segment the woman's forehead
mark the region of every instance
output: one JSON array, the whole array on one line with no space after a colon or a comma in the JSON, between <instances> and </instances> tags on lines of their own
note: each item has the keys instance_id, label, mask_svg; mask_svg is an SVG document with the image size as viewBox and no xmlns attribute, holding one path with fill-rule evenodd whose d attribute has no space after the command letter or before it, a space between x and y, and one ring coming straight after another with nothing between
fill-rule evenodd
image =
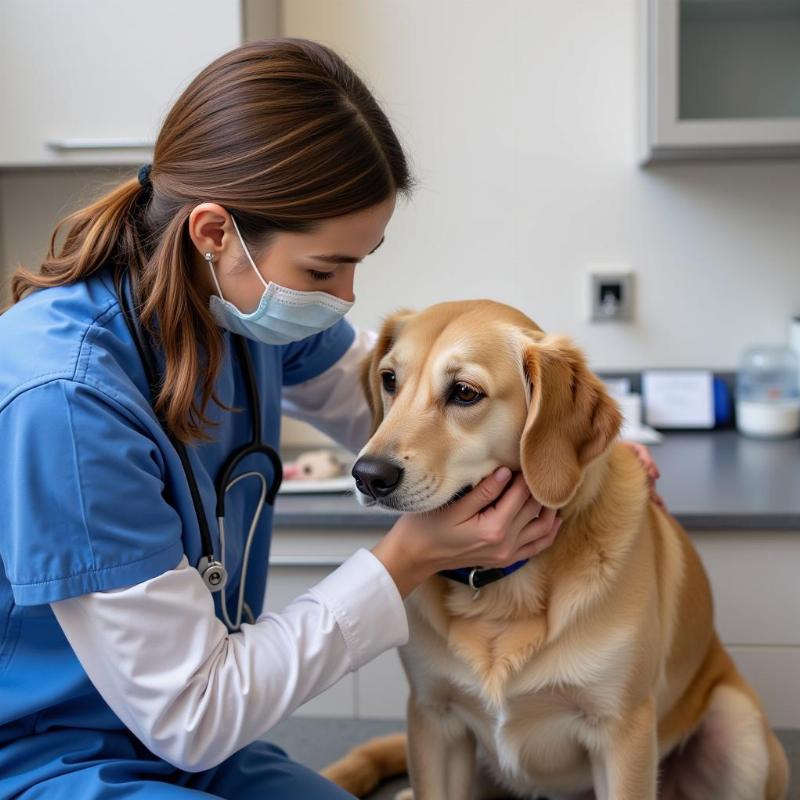
<instances>
[{"instance_id":1,"label":"woman's forehead","mask_svg":"<svg viewBox=\"0 0 800 800\"><path fill-rule=\"evenodd\" d=\"M395 206L395 194L391 197L379 204L353 213L320 221L309 231L301 233L291 232L282 232L276 237L287 251L308 257L317 256L342 256L341 261L361 260L379 247L384 237L386 227L393 213Z\"/></svg>"}]
</instances>

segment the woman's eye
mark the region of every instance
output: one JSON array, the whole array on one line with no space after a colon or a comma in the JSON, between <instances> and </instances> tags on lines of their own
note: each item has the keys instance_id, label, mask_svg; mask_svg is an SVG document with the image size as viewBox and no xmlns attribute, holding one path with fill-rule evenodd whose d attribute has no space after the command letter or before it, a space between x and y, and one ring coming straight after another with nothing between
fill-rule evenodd
<instances>
[{"instance_id":1,"label":"woman's eye","mask_svg":"<svg viewBox=\"0 0 800 800\"><path fill-rule=\"evenodd\" d=\"M453 386L449 399L461 405L471 405L476 403L485 396L480 391L465 383L458 383Z\"/></svg>"},{"instance_id":2,"label":"woman's eye","mask_svg":"<svg viewBox=\"0 0 800 800\"><path fill-rule=\"evenodd\" d=\"M395 373L391 371L383 371L381 375L383 387L389 394L393 394L396 390L396 385L397 381Z\"/></svg>"},{"instance_id":3,"label":"woman's eye","mask_svg":"<svg viewBox=\"0 0 800 800\"><path fill-rule=\"evenodd\" d=\"M328 280L334 277L334 271L326 272L309 269L308 271L312 279L320 281Z\"/></svg>"}]
</instances>

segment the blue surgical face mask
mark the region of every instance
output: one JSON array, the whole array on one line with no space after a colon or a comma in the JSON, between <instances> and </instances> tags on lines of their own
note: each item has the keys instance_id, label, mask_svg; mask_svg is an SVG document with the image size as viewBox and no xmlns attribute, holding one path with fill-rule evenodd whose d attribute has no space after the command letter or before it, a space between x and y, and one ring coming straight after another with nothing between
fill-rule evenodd
<instances>
[{"instance_id":1,"label":"blue surgical face mask","mask_svg":"<svg viewBox=\"0 0 800 800\"><path fill-rule=\"evenodd\" d=\"M217 324L233 332L254 340L273 345L281 345L300 340L329 328L345 316L353 304L328 293L320 291L302 291L290 289L274 283L265 281L255 264L239 231L236 221L231 214L234 227L246 256L265 288L257 308L252 313L244 313L223 297L212 263L208 262L218 294L210 297L209 308Z\"/></svg>"}]
</instances>

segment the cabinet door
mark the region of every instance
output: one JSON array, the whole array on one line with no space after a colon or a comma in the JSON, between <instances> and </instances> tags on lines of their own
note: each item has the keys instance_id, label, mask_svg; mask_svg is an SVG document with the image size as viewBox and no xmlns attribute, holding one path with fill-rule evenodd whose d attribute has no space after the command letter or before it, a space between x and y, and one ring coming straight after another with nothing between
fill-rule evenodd
<instances>
[{"instance_id":1,"label":"cabinet door","mask_svg":"<svg viewBox=\"0 0 800 800\"><path fill-rule=\"evenodd\" d=\"M742 673L758 693L773 727L800 727L800 693L797 688L800 671L800 625L797 618L800 607L800 585L796 579L800 562L800 539L797 531L691 531L690 535L701 557L711 583L717 632Z\"/></svg>"},{"instance_id":2,"label":"cabinet door","mask_svg":"<svg viewBox=\"0 0 800 800\"><path fill-rule=\"evenodd\" d=\"M356 677L356 717L363 719L405 719L409 688L405 673L396 648L383 653L360 669Z\"/></svg>"},{"instance_id":3,"label":"cabinet door","mask_svg":"<svg viewBox=\"0 0 800 800\"><path fill-rule=\"evenodd\" d=\"M370 548L386 533L383 529L339 529L287 528L276 527L273 531L265 608L278 610L327 575L360 547ZM356 672L347 675L335 685L296 711L294 717L324 717L404 718L408 685L395 649L382 654Z\"/></svg>"},{"instance_id":4,"label":"cabinet door","mask_svg":"<svg viewBox=\"0 0 800 800\"><path fill-rule=\"evenodd\" d=\"M800 584L797 579L800 565L800 540L797 532L743 531L691 531L691 538L703 562L712 588L716 627L723 644L734 646L768 646L800 649L800 624L797 619L800 608Z\"/></svg>"},{"instance_id":5,"label":"cabinet door","mask_svg":"<svg viewBox=\"0 0 800 800\"><path fill-rule=\"evenodd\" d=\"M0 106L4 118L0 131L0 167L70 164L125 164L148 160L163 118L186 85L214 58L242 43L241 0L102 0L0 0Z\"/></svg>"},{"instance_id":6,"label":"cabinet door","mask_svg":"<svg viewBox=\"0 0 800 800\"><path fill-rule=\"evenodd\" d=\"M661 158L751 156L800 156L800 12L799 0L640 0L643 15L641 31L642 47L643 161Z\"/></svg>"}]
</instances>

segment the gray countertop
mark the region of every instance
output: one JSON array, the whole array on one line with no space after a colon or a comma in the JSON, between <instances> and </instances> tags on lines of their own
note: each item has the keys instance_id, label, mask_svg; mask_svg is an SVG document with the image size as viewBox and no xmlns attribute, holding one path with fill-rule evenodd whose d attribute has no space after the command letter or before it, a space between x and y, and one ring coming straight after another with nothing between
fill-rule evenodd
<instances>
[{"instance_id":1,"label":"gray countertop","mask_svg":"<svg viewBox=\"0 0 800 800\"><path fill-rule=\"evenodd\" d=\"M651 446L651 452L661 472L658 488L673 515L689 530L735 529L788 530L800 531L800 438L768 441L745 438L730 430L666 434L663 443ZM321 495L279 495L276 503L275 526L286 528L310 527L319 528L389 528L398 515L391 512L361 508L351 494Z\"/></svg>"}]
</instances>

